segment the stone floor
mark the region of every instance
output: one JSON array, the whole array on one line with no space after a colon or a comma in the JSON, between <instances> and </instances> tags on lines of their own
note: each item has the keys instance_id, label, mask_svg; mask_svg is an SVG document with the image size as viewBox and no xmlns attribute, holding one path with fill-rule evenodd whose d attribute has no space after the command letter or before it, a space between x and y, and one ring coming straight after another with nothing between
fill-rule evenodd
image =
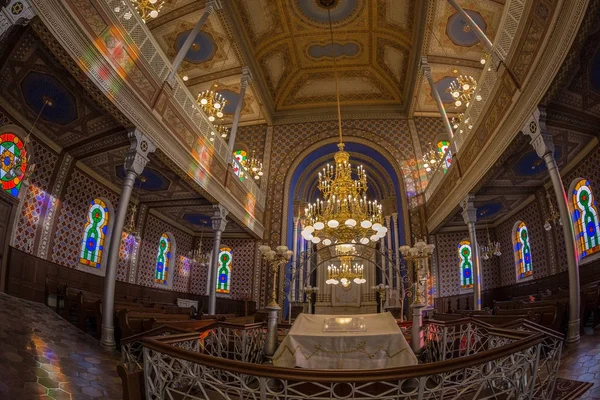
<instances>
[{"instance_id":1,"label":"stone floor","mask_svg":"<svg viewBox=\"0 0 600 400\"><path fill-rule=\"evenodd\" d=\"M116 365L119 360L119 353L106 351L100 346L98 341L70 324L44 305L23 300L0 293L0 399L7 400L50 399L60 400L64 399L77 400L100 399L105 400L122 399L122 390L121 381L116 372Z\"/></svg>"},{"instance_id":2,"label":"stone floor","mask_svg":"<svg viewBox=\"0 0 600 400\"><path fill-rule=\"evenodd\" d=\"M594 386L585 393L580 399L600 399L600 330L587 329L585 334L579 343L572 345L566 345L563 349L559 373L559 377L563 378L594 383Z\"/></svg>"},{"instance_id":3,"label":"stone floor","mask_svg":"<svg viewBox=\"0 0 600 400\"><path fill-rule=\"evenodd\" d=\"M98 399L109 400L122 399L121 382L116 372L116 365L119 360L119 353L104 350L95 339L84 333L64 320L51 310L43 305L8 296L0 292L0 399L21 400L35 399L78 400ZM563 378L595 383L593 387L584 394L580 399L600 399L600 330L595 331L588 329L578 344L566 346L563 350L559 375Z\"/></svg>"}]
</instances>

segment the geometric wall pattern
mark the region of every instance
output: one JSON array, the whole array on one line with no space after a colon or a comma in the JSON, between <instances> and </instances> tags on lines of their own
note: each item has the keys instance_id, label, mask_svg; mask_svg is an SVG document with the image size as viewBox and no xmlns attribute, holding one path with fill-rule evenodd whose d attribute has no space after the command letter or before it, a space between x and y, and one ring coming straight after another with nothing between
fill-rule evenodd
<instances>
[{"instance_id":1,"label":"geometric wall pattern","mask_svg":"<svg viewBox=\"0 0 600 400\"><path fill-rule=\"evenodd\" d=\"M162 234L168 232L174 236L175 242L175 265L170 271L173 275L173 283L172 290L182 292L187 292L190 275L191 264L187 257L192 247L192 236L166 223L160 219L150 214L147 219L145 229L142 236L138 266L137 279L136 283L144 286L155 287L154 281L157 253L159 240ZM163 289L167 289L166 285Z\"/></svg>"},{"instance_id":2,"label":"geometric wall pattern","mask_svg":"<svg viewBox=\"0 0 600 400\"><path fill-rule=\"evenodd\" d=\"M58 156L54 151L35 139L31 138L30 145L33 154L29 154L29 160L36 160L36 168L32 174L28 177L30 184L26 191L16 229L14 242L14 246L18 249L28 253L33 253L34 249L34 241L40 218L43 205L47 201L49 194L49 185L53 170L58 160Z\"/></svg>"}]
</instances>

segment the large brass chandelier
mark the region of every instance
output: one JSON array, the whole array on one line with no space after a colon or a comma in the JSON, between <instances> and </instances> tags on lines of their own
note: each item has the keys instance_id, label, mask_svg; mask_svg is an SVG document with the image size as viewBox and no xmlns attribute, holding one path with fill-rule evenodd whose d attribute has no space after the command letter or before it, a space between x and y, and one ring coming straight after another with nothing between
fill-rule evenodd
<instances>
[{"instance_id":1,"label":"large brass chandelier","mask_svg":"<svg viewBox=\"0 0 600 400\"><path fill-rule=\"evenodd\" d=\"M130 0L136 10L140 16L143 21L146 22L150 19L156 18L161 10L164 4L164 0Z\"/></svg>"},{"instance_id":2,"label":"large brass chandelier","mask_svg":"<svg viewBox=\"0 0 600 400\"><path fill-rule=\"evenodd\" d=\"M327 268L328 278L325 283L329 285L336 285L341 283L343 287L348 287L353 282L356 284L362 284L366 282L366 280L363 276L364 272L364 267L365 266L353 263L353 256L340 256L340 265L331 264Z\"/></svg>"},{"instance_id":3,"label":"large brass chandelier","mask_svg":"<svg viewBox=\"0 0 600 400\"><path fill-rule=\"evenodd\" d=\"M227 100L220 94L212 90L206 90L198 94L197 101L202 109L208 116L209 121L214 122L218 118L224 118L223 110L227 103Z\"/></svg>"},{"instance_id":4,"label":"large brass chandelier","mask_svg":"<svg viewBox=\"0 0 600 400\"><path fill-rule=\"evenodd\" d=\"M367 175L362 165L353 169L348 152L344 151L342 132L339 85L336 67L336 59L330 13L328 8L330 34L333 52L333 68L336 87L339 140L339 151L334 154L334 164L328 164L319 175L318 182L318 187L323 199L317 199L315 203L310 204L305 209L305 227L302 232L303 239L316 244L321 243L327 246L332 244L359 243L365 245L371 242L376 242L386 234L387 228L383 226L382 206L375 200L368 200L366 195L368 187Z\"/></svg>"}]
</instances>

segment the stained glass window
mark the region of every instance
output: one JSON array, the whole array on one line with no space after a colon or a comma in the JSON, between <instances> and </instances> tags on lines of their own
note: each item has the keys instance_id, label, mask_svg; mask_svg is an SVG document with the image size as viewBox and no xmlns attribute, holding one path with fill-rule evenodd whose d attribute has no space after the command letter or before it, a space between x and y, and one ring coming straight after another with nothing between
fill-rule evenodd
<instances>
[{"instance_id":1,"label":"stained glass window","mask_svg":"<svg viewBox=\"0 0 600 400\"><path fill-rule=\"evenodd\" d=\"M234 162L233 169L234 174L239 177L239 178L242 182L244 179L244 171L242 167L245 167L245 164L247 160L247 155L246 151L242 150L238 150L234 152L233 153L234 157L237 162L238 163Z\"/></svg>"},{"instance_id":2,"label":"stained glass window","mask_svg":"<svg viewBox=\"0 0 600 400\"><path fill-rule=\"evenodd\" d=\"M572 194L573 215L572 216L575 227L577 243L578 242L580 257L584 257L600 250L600 238L599 233L600 227L599 223L597 205L591 189L589 181L582 179L575 184Z\"/></svg>"},{"instance_id":3,"label":"stained glass window","mask_svg":"<svg viewBox=\"0 0 600 400\"><path fill-rule=\"evenodd\" d=\"M109 210L105 202L100 199L93 199L91 203L88 213L81 247L80 260L82 264L97 268L101 268L101 262L104 250L104 244L108 228L108 223L110 216Z\"/></svg>"},{"instance_id":4,"label":"stained glass window","mask_svg":"<svg viewBox=\"0 0 600 400\"><path fill-rule=\"evenodd\" d=\"M14 133L5 133L0 135L0 148L1 156L0 181L4 190L17 198L26 172L27 164L26 150L23 142Z\"/></svg>"},{"instance_id":5,"label":"stained glass window","mask_svg":"<svg viewBox=\"0 0 600 400\"><path fill-rule=\"evenodd\" d=\"M230 293L231 283L232 259L232 253L231 248L227 247L221 247L218 258L218 276L217 283L216 292L226 294Z\"/></svg>"},{"instance_id":6,"label":"stained glass window","mask_svg":"<svg viewBox=\"0 0 600 400\"><path fill-rule=\"evenodd\" d=\"M243 166L247 160L247 152L243 150L238 150L233 153L238 162L240 162Z\"/></svg>"},{"instance_id":7,"label":"stained glass window","mask_svg":"<svg viewBox=\"0 0 600 400\"><path fill-rule=\"evenodd\" d=\"M443 158L444 166L444 173L451 165L452 160L452 156L451 151L449 151L450 141L439 141L437 145L438 151L440 158Z\"/></svg>"},{"instance_id":8,"label":"stained glass window","mask_svg":"<svg viewBox=\"0 0 600 400\"><path fill-rule=\"evenodd\" d=\"M513 243L516 261L517 279L520 279L531 276L533 272L532 267L531 250L528 229L524 222L519 221L515 226L513 234Z\"/></svg>"},{"instance_id":9,"label":"stained glass window","mask_svg":"<svg viewBox=\"0 0 600 400\"><path fill-rule=\"evenodd\" d=\"M156 262L155 273L155 277L154 281L157 283L167 285L168 279L169 269L171 261L171 240L167 234L163 233L159 240L158 252Z\"/></svg>"},{"instance_id":10,"label":"stained glass window","mask_svg":"<svg viewBox=\"0 0 600 400\"><path fill-rule=\"evenodd\" d=\"M461 289L470 289L473 287L472 264L472 251L470 241L466 240L462 240L458 245L458 255L460 270L460 275Z\"/></svg>"}]
</instances>

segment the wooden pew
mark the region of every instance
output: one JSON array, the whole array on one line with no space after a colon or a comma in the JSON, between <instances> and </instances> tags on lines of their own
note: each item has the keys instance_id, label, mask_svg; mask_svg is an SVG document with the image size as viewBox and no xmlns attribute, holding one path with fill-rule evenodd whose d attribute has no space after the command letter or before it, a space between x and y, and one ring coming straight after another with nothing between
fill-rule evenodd
<instances>
[{"instance_id":1,"label":"wooden pew","mask_svg":"<svg viewBox=\"0 0 600 400\"><path fill-rule=\"evenodd\" d=\"M179 321L190 321L190 315L176 314L169 314L158 312L131 311L127 309L122 309L117 312L115 337L119 339L123 337L127 337L150 330L159 325L166 325L172 322Z\"/></svg>"}]
</instances>

